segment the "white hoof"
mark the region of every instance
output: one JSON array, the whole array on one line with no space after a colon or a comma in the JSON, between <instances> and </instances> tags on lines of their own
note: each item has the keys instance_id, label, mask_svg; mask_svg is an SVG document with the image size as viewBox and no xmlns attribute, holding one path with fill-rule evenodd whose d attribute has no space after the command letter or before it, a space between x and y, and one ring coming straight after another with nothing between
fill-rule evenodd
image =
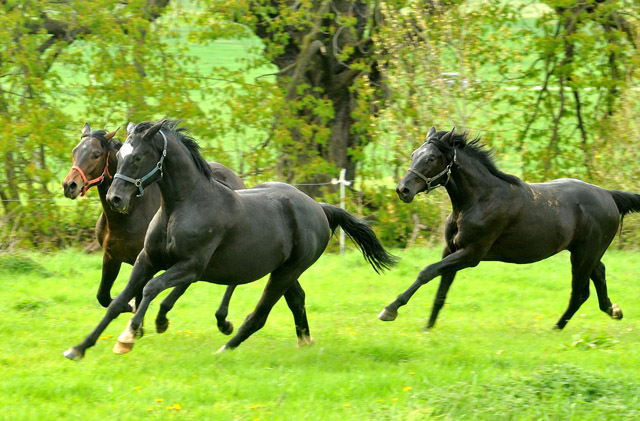
<instances>
[{"instance_id":1,"label":"white hoof","mask_svg":"<svg viewBox=\"0 0 640 421\"><path fill-rule=\"evenodd\" d=\"M614 319L618 319L618 320L623 318L623 315L621 310L618 306L617 304L612 304L612 308L611 317Z\"/></svg>"},{"instance_id":2,"label":"white hoof","mask_svg":"<svg viewBox=\"0 0 640 421\"><path fill-rule=\"evenodd\" d=\"M226 351L227 348L226 345L223 345L222 347L218 349L216 353L219 354L220 354Z\"/></svg>"}]
</instances>

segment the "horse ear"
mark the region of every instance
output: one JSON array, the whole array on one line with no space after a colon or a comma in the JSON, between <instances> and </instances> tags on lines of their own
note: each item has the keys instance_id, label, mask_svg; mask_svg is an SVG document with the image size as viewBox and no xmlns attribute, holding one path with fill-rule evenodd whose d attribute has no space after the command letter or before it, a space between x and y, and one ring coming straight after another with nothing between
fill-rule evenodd
<instances>
[{"instance_id":1,"label":"horse ear","mask_svg":"<svg viewBox=\"0 0 640 421\"><path fill-rule=\"evenodd\" d=\"M440 140L444 142L451 142L452 139L455 132L455 127L453 127L451 131L447 132L445 135L444 134Z\"/></svg>"},{"instance_id":2,"label":"horse ear","mask_svg":"<svg viewBox=\"0 0 640 421\"><path fill-rule=\"evenodd\" d=\"M88 135L91 131L90 126L88 122L85 122L85 123L82 129L82 135Z\"/></svg>"},{"instance_id":3,"label":"horse ear","mask_svg":"<svg viewBox=\"0 0 640 421\"><path fill-rule=\"evenodd\" d=\"M136 124L132 122L129 122L127 126L127 134L133 134L134 130L135 130Z\"/></svg>"},{"instance_id":4,"label":"horse ear","mask_svg":"<svg viewBox=\"0 0 640 421\"><path fill-rule=\"evenodd\" d=\"M117 128L117 129L111 132L106 134L105 137L107 140L111 140L116 134L119 131L120 127Z\"/></svg>"},{"instance_id":5,"label":"horse ear","mask_svg":"<svg viewBox=\"0 0 640 421\"><path fill-rule=\"evenodd\" d=\"M143 135L143 139L150 139L161 129L163 125L166 121L166 119L162 119L149 128Z\"/></svg>"},{"instance_id":6,"label":"horse ear","mask_svg":"<svg viewBox=\"0 0 640 421\"><path fill-rule=\"evenodd\" d=\"M426 137L425 141L431 138L436 132L436 128L433 126L429 131L426 136Z\"/></svg>"}]
</instances>

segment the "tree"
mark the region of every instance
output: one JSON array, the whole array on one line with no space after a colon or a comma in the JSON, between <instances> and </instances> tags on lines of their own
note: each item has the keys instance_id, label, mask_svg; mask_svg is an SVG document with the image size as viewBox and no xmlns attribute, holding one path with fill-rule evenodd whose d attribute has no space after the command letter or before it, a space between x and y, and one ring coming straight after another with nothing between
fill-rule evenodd
<instances>
[{"instance_id":1,"label":"tree","mask_svg":"<svg viewBox=\"0 0 640 421\"><path fill-rule=\"evenodd\" d=\"M258 100L273 111L271 122L253 122L266 130L266 136L258 148L272 148L278 165L272 169L279 179L291 182L316 183L325 182L341 168L347 168L347 179L354 179L361 149L370 141L371 128L378 110L377 101L382 94L382 76L374 53L373 36L380 24L378 1L353 1L339 0L282 2L270 0L260 0L249 2L214 1L205 19L212 30L206 35L209 39L233 34L238 37L258 36L264 42L263 57L265 61L249 63L249 67L262 66L267 62L275 66L275 88L268 91L271 97L253 98L243 106L237 102L229 106L242 109L240 115L255 115L245 106L254 107ZM236 92L236 96L251 90L236 74L241 93ZM300 186L308 192L316 195L319 190L306 186ZM228 25L231 20L243 26Z\"/></svg>"},{"instance_id":2,"label":"tree","mask_svg":"<svg viewBox=\"0 0 640 421\"><path fill-rule=\"evenodd\" d=\"M79 129L85 121L95 121L96 126L103 124L118 125L165 116L192 117L192 126L203 126L204 114L191 98L191 92L199 87L198 78L183 50L171 46L168 41L181 35L159 20L170 0L138 0L125 3L111 0L67 1L54 2L42 0L20 1L2 0L0 16L2 45L0 52L0 123L2 139L0 143L0 190L4 216L0 229L7 244L19 231L32 242L46 242L45 237L64 238L65 234L75 235L76 225L64 223L58 204L51 199L59 197L59 185L52 183L58 175L70 166L70 151L77 141ZM79 74L85 75L86 79L77 78ZM96 219L97 214L85 218Z\"/></svg>"}]
</instances>

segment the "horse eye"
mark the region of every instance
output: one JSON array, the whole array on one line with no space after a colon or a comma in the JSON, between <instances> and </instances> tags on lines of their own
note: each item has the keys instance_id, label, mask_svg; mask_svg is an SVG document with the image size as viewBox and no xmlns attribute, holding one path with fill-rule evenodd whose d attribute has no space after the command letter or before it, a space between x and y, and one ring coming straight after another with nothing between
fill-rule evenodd
<instances>
[{"instance_id":1,"label":"horse eye","mask_svg":"<svg viewBox=\"0 0 640 421\"><path fill-rule=\"evenodd\" d=\"M100 158L101 154L100 152L95 152L93 155L93 159L95 160L99 158Z\"/></svg>"}]
</instances>

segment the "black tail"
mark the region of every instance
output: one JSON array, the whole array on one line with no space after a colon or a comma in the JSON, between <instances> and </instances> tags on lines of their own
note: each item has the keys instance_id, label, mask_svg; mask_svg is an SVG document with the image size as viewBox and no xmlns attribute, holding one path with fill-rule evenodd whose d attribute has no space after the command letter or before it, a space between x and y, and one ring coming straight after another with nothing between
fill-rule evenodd
<instances>
[{"instance_id":1,"label":"black tail","mask_svg":"<svg viewBox=\"0 0 640 421\"><path fill-rule=\"evenodd\" d=\"M389 269L397 263L397 258L387 252L379 241L374 232L366 222L355 217L345 210L335 206L324 203L320 203L327 217L332 233L339 226L343 228L347 235L355 242L362 252L365 258L371 265L378 274L387 269Z\"/></svg>"},{"instance_id":2,"label":"black tail","mask_svg":"<svg viewBox=\"0 0 640 421\"><path fill-rule=\"evenodd\" d=\"M635 212L640 212L640 195L638 194L624 192L616 190L608 190L612 197L620 213L620 216L623 217L628 213Z\"/></svg>"}]
</instances>

